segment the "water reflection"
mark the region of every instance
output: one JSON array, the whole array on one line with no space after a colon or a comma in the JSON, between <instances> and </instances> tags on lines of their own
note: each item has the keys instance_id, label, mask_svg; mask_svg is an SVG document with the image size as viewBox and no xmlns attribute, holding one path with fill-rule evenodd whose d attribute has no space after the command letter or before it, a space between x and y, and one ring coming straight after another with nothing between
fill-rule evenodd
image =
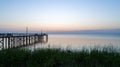
<instances>
[{"instance_id":1,"label":"water reflection","mask_svg":"<svg viewBox=\"0 0 120 67\"><path fill-rule=\"evenodd\" d=\"M114 46L115 48L118 47L119 49L120 45L119 47L120 43L120 35L119 37L117 36L118 37L114 36L110 36L96 35L49 35L48 40L48 42L46 43L41 43L43 42L36 44L35 43L35 48L57 48L66 49L77 50L81 50L83 48L89 49L93 48L97 46L98 47L110 46ZM26 47L31 49L34 47L32 46L28 46L30 47Z\"/></svg>"}]
</instances>

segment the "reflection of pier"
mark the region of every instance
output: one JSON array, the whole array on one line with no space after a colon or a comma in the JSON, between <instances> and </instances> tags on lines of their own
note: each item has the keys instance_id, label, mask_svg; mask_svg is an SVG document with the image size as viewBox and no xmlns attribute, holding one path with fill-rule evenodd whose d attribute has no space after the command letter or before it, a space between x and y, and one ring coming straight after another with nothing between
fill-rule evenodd
<instances>
[{"instance_id":1,"label":"reflection of pier","mask_svg":"<svg viewBox=\"0 0 120 67\"><path fill-rule=\"evenodd\" d=\"M40 42L46 43L48 40L48 35L44 33L45 34L41 33L43 34L29 34L17 33L19 34L13 33L1 33L0 36L0 48L4 49L13 48L22 47L35 44L38 43L42 43Z\"/></svg>"}]
</instances>

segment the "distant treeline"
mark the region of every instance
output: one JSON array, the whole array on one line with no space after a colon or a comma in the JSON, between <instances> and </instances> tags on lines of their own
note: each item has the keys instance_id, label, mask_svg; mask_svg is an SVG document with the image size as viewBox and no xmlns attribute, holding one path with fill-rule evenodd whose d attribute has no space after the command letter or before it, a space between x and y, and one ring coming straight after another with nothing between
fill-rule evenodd
<instances>
[{"instance_id":1,"label":"distant treeline","mask_svg":"<svg viewBox=\"0 0 120 67\"><path fill-rule=\"evenodd\" d=\"M104 34L109 35L120 35L120 29L112 29L108 30L81 30L67 31L50 31L46 33L53 34L102 34L106 35Z\"/></svg>"}]
</instances>

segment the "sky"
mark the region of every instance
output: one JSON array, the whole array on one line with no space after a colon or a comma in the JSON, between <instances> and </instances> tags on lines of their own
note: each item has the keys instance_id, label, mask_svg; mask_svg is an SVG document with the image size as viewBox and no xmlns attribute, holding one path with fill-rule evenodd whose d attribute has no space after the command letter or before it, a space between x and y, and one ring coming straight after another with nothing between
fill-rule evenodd
<instances>
[{"instance_id":1,"label":"sky","mask_svg":"<svg viewBox=\"0 0 120 67\"><path fill-rule=\"evenodd\" d=\"M27 26L29 30L30 31L42 31L40 30L47 31L66 31L85 30L89 30L114 29L120 29L120 0L0 0L0 32L9 31L10 31L24 32Z\"/></svg>"}]
</instances>

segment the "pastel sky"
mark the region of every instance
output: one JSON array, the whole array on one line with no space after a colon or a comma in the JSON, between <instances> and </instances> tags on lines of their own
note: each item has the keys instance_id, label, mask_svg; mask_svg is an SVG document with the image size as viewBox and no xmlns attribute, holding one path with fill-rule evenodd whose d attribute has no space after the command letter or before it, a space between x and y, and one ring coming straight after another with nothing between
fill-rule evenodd
<instances>
[{"instance_id":1,"label":"pastel sky","mask_svg":"<svg viewBox=\"0 0 120 67\"><path fill-rule=\"evenodd\" d=\"M120 29L120 0L0 0L0 30L17 30L24 31L24 30L27 26L29 29L30 30L35 31L39 31L42 29L46 31L62 31L79 30L89 30L106 29Z\"/></svg>"}]
</instances>

